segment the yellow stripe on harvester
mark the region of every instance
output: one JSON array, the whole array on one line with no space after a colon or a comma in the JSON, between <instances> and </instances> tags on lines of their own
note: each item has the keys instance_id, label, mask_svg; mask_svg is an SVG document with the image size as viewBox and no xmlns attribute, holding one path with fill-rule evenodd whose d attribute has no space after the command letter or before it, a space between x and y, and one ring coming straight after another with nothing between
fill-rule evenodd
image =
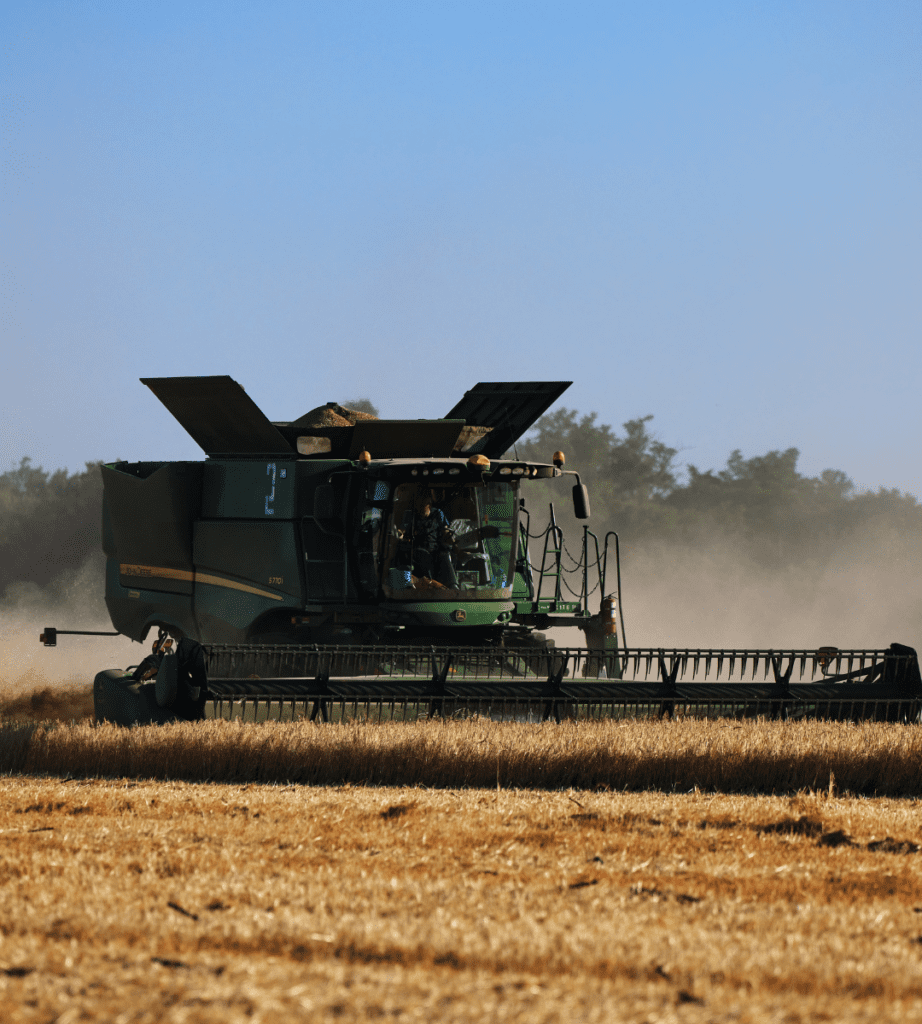
<instances>
[{"instance_id":1,"label":"yellow stripe on harvester","mask_svg":"<svg viewBox=\"0 0 922 1024\"><path fill-rule=\"evenodd\" d=\"M280 595L229 579L200 572L160 567L121 563L120 568L120 573L125 576L147 578L169 579L192 583L204 583L225 588L237 590L278 601L284 600Z\"/></svg>"}]
</instances>

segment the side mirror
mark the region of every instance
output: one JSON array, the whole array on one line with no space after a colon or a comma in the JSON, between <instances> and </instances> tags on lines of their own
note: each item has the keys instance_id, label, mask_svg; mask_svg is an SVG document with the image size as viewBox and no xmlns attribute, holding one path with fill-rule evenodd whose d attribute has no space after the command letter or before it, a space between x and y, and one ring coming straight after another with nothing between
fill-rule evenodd
<instances>
[{"instance_id":1,"label":"side mirror","mask_svg":"<svg viewBox=\"0 0 922 1024\"><path fill-rule=\"evenodd\" d=\"M316 486L314 493L314 518L318 520L335 520L339 518L340 514L335 490L332 484L326 483Z\"/></svg>"},{"instance_id":2,"label":"side mirror","mask_svg":"<svg viewBox=\"0 0 922 1024\"><path fill-rule=\"evenodd\" d=\"M583 520L590 518L590 503L587 485L577 484L573 488L573 497L574 513L576 518Z\"/></svg>"}]
</instances>

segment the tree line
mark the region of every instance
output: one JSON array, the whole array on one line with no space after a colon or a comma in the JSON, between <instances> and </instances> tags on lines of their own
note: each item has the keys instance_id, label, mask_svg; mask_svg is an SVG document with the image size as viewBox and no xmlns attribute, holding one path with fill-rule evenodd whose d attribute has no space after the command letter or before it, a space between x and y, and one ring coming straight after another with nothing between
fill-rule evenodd
<instances>
[{"instance_id":1,"label":"tree line","mask_svg":"<svg viewBox=\"0 0 922 1024\"><path fill-rule=\"evenodd\" d=\"M70 582L90 558L96 557L100 568L100 589L102 589L101 519L102 481L98 463L88 463L83 471L71 473L64 469L50 472L32 464L31 458L23 458L18 467L0 475L0 598L11 599L19 584L31 584L45 590L62 594L68 590Z\"/></svg>"},{"instance_id":2,"label":"tree line","mask_svg":"<svg viewBox=\"0 0 922 1024\"><path fill-rule=\"evenodd\" d=\"M590 490L592 509L591 529L600 536L611 528L636 547L654 542L693 545L705 537L731 538L751 559L773 563L825 561L844 539L863 529L887 530L898 535L922 537L922 507L914 496L895 490L859 491L845 472L829 468L813 478L798 472L799 450L795 447L745 459L739 449L733 450L721 470L706 470L678 464L678 450L662 442L651 432L652 415L626 421L620 433L599 421L595 413L585 415L564 407L543 417L516 447L517 457L547 462L558 448L566 453L566 468L576 469ZM545 485L545 495L565 511L569 505L566 491L573 478L565 478Z\"/></svg>"},{"instance_id":3,"label":"tree line","mask_svg":"<svg viewBox=\"0 0 922 1024\"><path fill-rule=\"evenodd\" d=\"M829 469L812 478L797 471L799 450L792 448L747 458L735 449L720 470L705 470L680 464L678 450L659 440L651 430L652 416L627 421L619 432L596 416L563 407L541 418L514 450L519 458L547 462L558 448L566 453L567 467L578 471L592 494L592 530L601 537L610 528L635 547L653 543L696 544L703 536L731 539L754 559L778 564L824 561L844 538L864 529L885 529L903 538L922 538L922 505L912 496L896 490L859 491L844 471ZM90 559L98 561L100 590L103 584L100 539L101 476L98 463L88 463L82 472L47 471L24 458L16 468L0 475L0 596L10 600L18 584L32 584L53 594L66 592L68 583ZM568 491L573 478L534 484L527 493L528 507L540 515L543 500L554 500L560 522L572 528ZM374 411L367 399L349 403Z\"/></svg>"}]
</instances>

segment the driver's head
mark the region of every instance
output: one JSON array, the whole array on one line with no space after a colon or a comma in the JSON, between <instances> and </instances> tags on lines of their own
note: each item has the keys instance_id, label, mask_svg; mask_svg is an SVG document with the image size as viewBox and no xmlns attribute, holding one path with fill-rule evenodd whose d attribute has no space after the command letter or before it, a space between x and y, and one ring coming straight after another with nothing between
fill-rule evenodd
<instances>
[{"instance_id":1,"label":"driver's head","mask_svg":"<svg viewBox=\"0 0 922 1024\"><path fill-rule=\"evenodd\" d=\"M432 497L430 489L427 487L419 486L414 501L414 510L421 515L428 516L431 512Z\"/></svg>"}]
</instances>

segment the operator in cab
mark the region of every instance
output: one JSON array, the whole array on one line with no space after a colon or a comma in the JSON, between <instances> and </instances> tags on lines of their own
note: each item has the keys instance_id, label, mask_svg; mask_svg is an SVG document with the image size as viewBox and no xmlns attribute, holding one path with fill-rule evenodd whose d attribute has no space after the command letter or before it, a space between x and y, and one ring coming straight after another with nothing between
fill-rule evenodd
<instances>
[{"instance_id":1,"label":"operator in cab","mask_svg":"<svg viewBox=\"0 0 922 1024\"><path fill-rule=\"evenodd\" d=\"M406 515L403 529L398 531L401 541L401 560L410 566L412 575L421 579L430 579L450 589L457 589L457 579L451 556L454 540L447 515L436 503L436 495L432 488L420 485L417 490L412 509Z\"/></svg>"}]
</instances>

